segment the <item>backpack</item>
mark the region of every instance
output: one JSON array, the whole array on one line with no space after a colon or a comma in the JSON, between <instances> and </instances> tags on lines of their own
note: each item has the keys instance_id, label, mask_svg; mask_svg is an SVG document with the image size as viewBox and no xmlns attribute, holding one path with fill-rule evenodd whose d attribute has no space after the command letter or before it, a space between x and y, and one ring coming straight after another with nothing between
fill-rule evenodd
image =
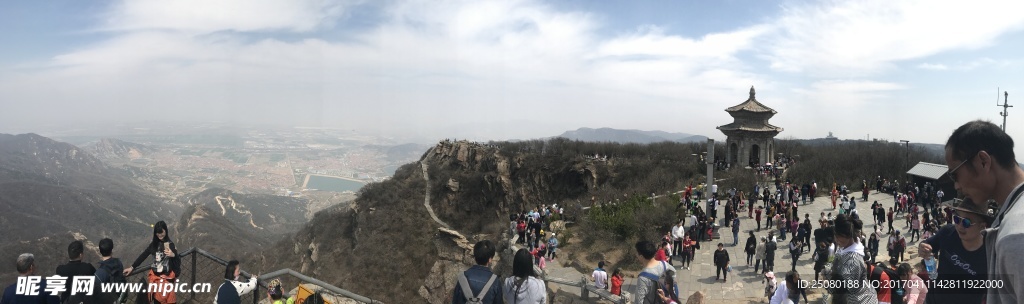
<instances>
[{"instance_id":1,"label":"backpack","mask_svg":"<svg viewBox=\"0 0 1024 304\"><path fill-rule=\"evenodd\" d=\"M672 278L675 276L674 271L670 271L667 269L666 262L661 262L664 271L661 276L646 272L641 272L640 276L648 279L656 286L652 286L646 296L643 303L661 303L660 299L657 294L657 290L662 290L664 294L678 303L678 287Z\"/></svg>"},{"instance_id":2,"label":"backpack","mask_svg":"<svg viewBox=\"0 0 1024 304\"><path fill-rule=\"evenodd\" d=\"M868 263L868 279L872 281L879 282L878 287L874 289L877 292L881 291L883 287L890 286L902 286L902 284L887 284L880 282L883 271L890 280L896 281L900 280L897 271L887 267L882 263L880 262L874 265ZM903 296L905 292L902 287L898 288L891 288L890 297L890 304L903 304Z\"/></svg>"},{"instance_id":3,"label":"backpack","mask_svg":"<svg viewBox=\"0 0 1024 304\"><path fill-rule=\"evenodd\" d=\"M893 248L897 251L904 251L906 247L906 242L905 238L901 237L895 243L895 248Z\"/></svg>"},{"instance_id":4,"label":"backpack","mask_svg":"<svg viewBox=\"0 0 1024 304\"><path fill-rule=\"evenodd\" d=\"M100 283L126 283L127 281L125 276L124 276L122 271L120 271L109 264L101 264L97 272L102 271L106 273L109 278L109 282L97 282Z\"/></svg>"},{"instance_id":5,"label":"backpack","mask_svg":"<svg viewBox=\"0 0 1024 304\"><path fill-rule=\"evenodd\" d=\"M467 304L482 304L484 298L487 294L497 277L496 275L492 274L484 286L481 290L479 294L474 297L469 283L466 277L464 272L459 274L458 283L461 287Z\"/></svg>"}]
</instances>

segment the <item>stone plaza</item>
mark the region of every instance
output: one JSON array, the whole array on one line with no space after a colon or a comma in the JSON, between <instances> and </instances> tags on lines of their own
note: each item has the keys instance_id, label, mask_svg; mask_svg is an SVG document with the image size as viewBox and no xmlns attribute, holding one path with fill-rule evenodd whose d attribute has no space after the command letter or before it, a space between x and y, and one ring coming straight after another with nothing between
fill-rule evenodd
<instances>
[{"instance_id":1,"label":"stone plaza","mask_svg":"<svg viewBox=\"0 0 1024 304\"><path fill-rule=\"evenodd\" d=\"M705 296L705 303L767 303L768 299L764 295L763 277L759 272L755 273L753 266L746 266L746 255L743 249L750 231L754 231L757 238L767 235L769 230L756 231L757 225L753 219L747 218L745 212L741 214L739 240L737 246L732 246L733 238L727 227L721 227L721 238L708 242L701 242L702 249L697 251L689 270L680 267L680 260L674 259L672 263L677 269L677 278L681 300L685 303L687 297L700 290ZM867 234L874 231L876 225L872 223L870 206L875 200L889 208L894 202L892 194L883 194L872 191L865 203L861 201L859 192L850 195L857 195L856 211L865 222L863 231ZM724 243L729 255L733 269L727 282L715 279L716 268L713 264L713 253L718 242ZM833 209L830 198L826 196L819 196L811 203L798 206L802 219L804 213L809 214L814 227L818 227L818 221L821 212L838 214L837 210ZM783 240L779 240L775 261L776 278L780 281L791 269L791 257L788 249L790 236ZM575 269L555 263L549 263L545 272L548 277L579 281L582 276L589 277L589 273L583 274ZM796 269L803 280L813 280L814 276L812 255L812 251L803 253L799 258ZM908 263L918 262L917 247L918 242L909 243L905 257ZM808 298L811 303L817 303L822 297L824 290L807 290ZM578 295L578 288L549 283L549 287ZM895 222L894 227L907 235L906 221L900 216ZM627 293L634 289L635 277L627 276L623 288ZM887 258L884 240L878 256L880 261ZM778 230L774 229L777 236ZM762 229L764 224L762 217Z\"/></svg>"}]
</instances>

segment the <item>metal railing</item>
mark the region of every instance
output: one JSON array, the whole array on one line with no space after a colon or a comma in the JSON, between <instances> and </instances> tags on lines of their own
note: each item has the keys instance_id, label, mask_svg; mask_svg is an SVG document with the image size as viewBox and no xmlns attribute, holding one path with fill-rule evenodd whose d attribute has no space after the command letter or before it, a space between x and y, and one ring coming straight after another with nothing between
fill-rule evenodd
<instances>
[{"instance_id":1,"label":"metal railing","mask_svg":"<svg viewBox=\"0 0 1024 304\"><path fill-rule=\"evenodd\" d=\"M581 276L580 281L575 281L559 278L547 277L546 275L541 279L546 283L552 283L580 288L580 295L583 300L588 300L591 291L599 297L617 304L626 304L626 299L620 296L613 295L609 292L602 289L598 289L594 285L590 284L585 276ZM519 249L516 244L518 240L518 234L510 232L512 236L509 240L508 245L509 250L514 253ZM535 271L539 268L535 267Z\"/></svg>"},{"instance_id":2,"label":"metal railing","mask_svg":"<svg viewBox=\"0 0 1024 304\"><path fill-rule=\"evenodd\" d=\"M623 297L614 295L603 289L598 289L593 285L588 283L588 279L584 276L578 281L574 281L557 278L544 278L545 283L552 283L569 286L580 288L580 296L584 301L589 300L590 293L596 294L599 298L618 304L625 304L627 300Z\"/></svg>"},{"instance_id":3,"label":"metal railing","mask_svg":"<svg viewBox=\"0 0 1024 304\"><path fill-rule=\"evenodd\" d=\"M177 282L186 283L195 287L197 283L210 283L223 282L224 270L228 262L202 249L194 247L178 254L181 264L181 274L177 274ZM282 269L262 275L258 279L258 286L254 291L242 296L242 303L250 302L256 304L260 301L260 295L266 293L266 281L287 275L295 278L302 282L314 285L329 293L342 297L349 298L361 303L380 304L381 302L332 285L322 281L302 274L290 269ZM203 292L197 293L194 289L187 293L177 293L177 303L212 303L216 294L216 287L210 292ZM152 266L146 265L135 269L128 275L128 282L133 281L132 277L139 276L138 283L147 283L147 275ZM138 293L126 298L125 304L144 304L149 302L146 293ZM250 273L240 270L241 276L249 278L253 277Z\"/></svg>"}]
</instances>

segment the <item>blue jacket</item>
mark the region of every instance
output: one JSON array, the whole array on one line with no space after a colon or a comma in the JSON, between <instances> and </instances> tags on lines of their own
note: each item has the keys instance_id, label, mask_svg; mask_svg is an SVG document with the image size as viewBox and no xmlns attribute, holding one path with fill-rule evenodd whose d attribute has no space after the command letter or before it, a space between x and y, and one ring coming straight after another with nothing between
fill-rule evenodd
<instances>
[{"instance_id":1,"label":"blue jacket","mask_svg":"<svg viewBox=\"0 0 1024 304\"><path fill-rule=\"evenodd\" d=\"M484 266L475 265L464 272L471 289L474 293L479 293L493 274L490 269ZM503 304L503 299L501 295L501 288L502 282L500 278L496 278L490 289L483 299L483 303L498 304ZM457 282L456 284L452 299L452 304L466 304L466 297L462 292L462 288ZM470 296L477 296L475 294Z\"/></svg>"},{"instance_id":2,"label":"blue jacket","mask_svg":"<svg viewBox=\"0 0 1024 304\"><path fill-rule=\"evenodd\" d=\"M226 281L219 286L215 300L219 304L223 303L228 304L234 303L235 304L241 303L241 298L236 288L231 284L229 280L224 280Z\"/></svg>"}]
</instances>

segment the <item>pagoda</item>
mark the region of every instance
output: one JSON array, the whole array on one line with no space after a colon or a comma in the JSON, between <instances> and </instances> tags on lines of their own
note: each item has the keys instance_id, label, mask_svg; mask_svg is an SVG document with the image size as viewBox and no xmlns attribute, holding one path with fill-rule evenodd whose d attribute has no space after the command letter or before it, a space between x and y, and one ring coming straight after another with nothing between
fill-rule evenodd
<instances>
[{"instance_id":1,"label":"pagoda","mask_svg":"<svg viewBox=\"0 0 1024 304\"><path fill-rule=\"evenodd\" d=\"M740 165L753 167L774 161L774 137L784 129L770 124L768 120L778 112L755 100L755 88L751 87L748 100L725 110L735 119L732 123L716 127L727 136L727 162L732 166Z\"/></svg>"}]
</instances>

